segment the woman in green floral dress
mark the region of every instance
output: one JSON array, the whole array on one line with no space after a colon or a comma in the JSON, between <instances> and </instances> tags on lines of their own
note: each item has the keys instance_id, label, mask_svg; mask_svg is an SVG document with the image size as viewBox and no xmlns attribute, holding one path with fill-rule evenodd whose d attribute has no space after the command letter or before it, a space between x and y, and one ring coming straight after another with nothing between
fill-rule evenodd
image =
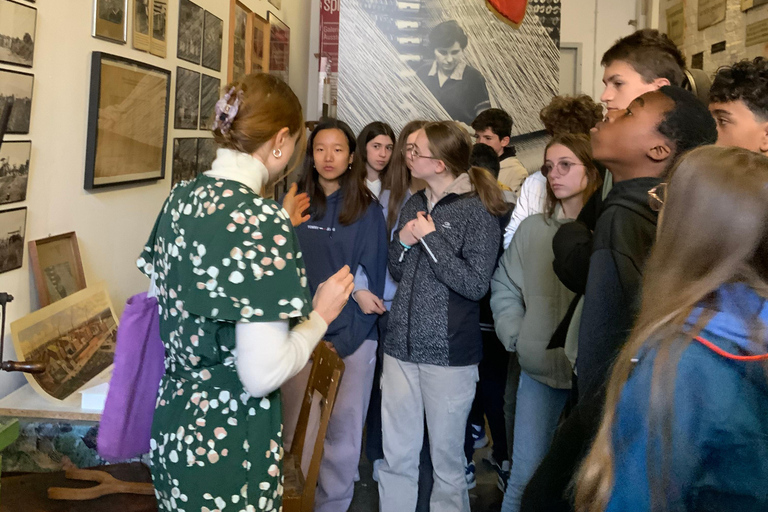
<instances>
[{"instance_id":1,"label":"woman in green floral dress","mask_svg":"<svg viewBox=\"0 0 768 512\"><path fill-rule=\"evenodd\" d=\"M276 179L287 166L297 143L303 145L304 125L300 102L286 84L270 75L252 75L228 86L225 96L217 103L214 133L219 149L211 170L173 188L160 213L137 266L153 279L160 310L160 328L166 351L165 372L158 395L151 442L152 473L160 510L204 511L234 511L279 510L282 503L282 409L278 387L305 365L309 356L347 300L354 284L346 266L322 285L311 304L301 254L291 223L300 223L305 204L290 193L285 204L291 214L274 201L262 198L258 193L268 181Z\"/></svg>"}]
</instances>

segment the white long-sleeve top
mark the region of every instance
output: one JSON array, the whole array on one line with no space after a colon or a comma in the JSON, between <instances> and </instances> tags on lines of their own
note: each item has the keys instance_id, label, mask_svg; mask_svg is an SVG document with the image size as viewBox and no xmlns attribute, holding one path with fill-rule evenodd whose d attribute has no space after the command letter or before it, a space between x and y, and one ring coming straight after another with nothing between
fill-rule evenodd
<instances>
[{"instance_id":1,"label":"white long-sleeve top","mask_svg":"<svg viewBox=\"0 0 768 512\"><path fill-rule=\"evenodd\" d=\"M505 250L510 244L515 232L523 220L528 217L535 214L543 213L546 204L547 190L546 186L547 180L539 170L537 172L529 176L523 183L518 201L513 211L512 216L510 221L505 229L503 244Z\"/></svg>"}]
</instances>

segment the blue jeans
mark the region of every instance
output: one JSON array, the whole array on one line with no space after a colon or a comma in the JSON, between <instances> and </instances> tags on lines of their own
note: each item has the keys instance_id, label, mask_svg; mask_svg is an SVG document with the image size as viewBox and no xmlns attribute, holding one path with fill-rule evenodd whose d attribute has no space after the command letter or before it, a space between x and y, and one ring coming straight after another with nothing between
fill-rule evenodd
<instances>
[{"instance_id":1,"label":"blue jeans","mask_svg":"<svg viewBox=\"0 0 768 512\"><path fill-rule=\"evenodd\" d=\"M530 377L525 371L521 371L517 395L515 415L513 458L510 476L502 505L501 512L519 512L523 491L546 454L552 441L559 419L570 393L570 389L555 389Z\"/></svg>"}]
</instances>

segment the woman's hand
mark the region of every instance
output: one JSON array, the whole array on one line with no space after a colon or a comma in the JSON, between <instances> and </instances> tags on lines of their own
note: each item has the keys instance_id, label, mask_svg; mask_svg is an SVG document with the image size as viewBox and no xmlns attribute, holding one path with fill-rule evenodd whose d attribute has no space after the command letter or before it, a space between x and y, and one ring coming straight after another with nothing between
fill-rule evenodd
<instances>
[{"instance_id":1,"label":"woman's hand","mask_svg":"<svg viewBox=\"0 0 768 512\"><path fill-rule=\"evenodd\" d=\"M297 194L298 187L296 183L293 183L290 187L283 200L283 207L289 215L290 220L293 226L296 227L307 221L311 218L310 215L301 215L310 207L310 200L308 194L305 193Z\"/></svg>"},{"instance_id":2,"label":"woman's hand","mask_svg":"<svg viewBox=\"0 0 768 512\"><path fill-rule=\"evenodd\" d=\"M427 214L424 212L418 212L416 217L414 226L412 230L413 235L419 240L436 230L434 222L431 215Z\"/></svg>"},{"instance_id":3,"label":"woman's hand","mask_svg":"<svg viewBox=\"0 0 768 512\"><path fill-rule=\"evenodd\" d=\"M360 290L355 292L353 298L358 304L361 310L365 314L375 314L380 315L386 312L383 302L374 294L368 290Z\"/></svg>"},{"instance_id":4,"label":"woman's hand","mask_svg":"<svg viewBox=\"0 0 768 512\"><path fill-rule=\"evenodd\" d=\"M399 231L399 237L401 242L406 245L411 246L415 245L418 241L413 232L413 229L416 223L416 219L412 219L412 220L405 224L403 228Z\"/></svg>"},{"instance_id":5,"label":"woman's hand","mask_svg":"<svg viewBox=\"0 0 768 512\"><path fill-rule=\"evenodd\" d=\"M335 320L345 306L354 287L354 276L351 274L349 266L345 265L335 274L318 286L318 288L313 299L313 308L329 326Z\"/></svg>"}]
</instances>

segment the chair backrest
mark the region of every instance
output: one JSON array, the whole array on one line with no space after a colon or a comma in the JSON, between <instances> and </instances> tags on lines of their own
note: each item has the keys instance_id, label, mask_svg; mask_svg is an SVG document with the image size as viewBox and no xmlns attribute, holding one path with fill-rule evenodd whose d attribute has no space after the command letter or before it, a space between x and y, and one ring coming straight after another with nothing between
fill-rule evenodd
<instances>
[{"instance_id":1,"label":"chair backrest","mask_svg":"<svg viewBox=\"0 0 768 512\"><path fill-rule=\"evenodd\" d=\"M344 361L322 341L313 352L313 363L307 387L304 396L290 452L297 462L296 467L301 468L308 423L314 395L316 391L322 398L320 402L321 412L319 427L309 467L305 479L302 502L302 510L311 511L314 503L314 498L323 450L326 433L340 383L344 370Z\"/></svg>"}]
</instances>

